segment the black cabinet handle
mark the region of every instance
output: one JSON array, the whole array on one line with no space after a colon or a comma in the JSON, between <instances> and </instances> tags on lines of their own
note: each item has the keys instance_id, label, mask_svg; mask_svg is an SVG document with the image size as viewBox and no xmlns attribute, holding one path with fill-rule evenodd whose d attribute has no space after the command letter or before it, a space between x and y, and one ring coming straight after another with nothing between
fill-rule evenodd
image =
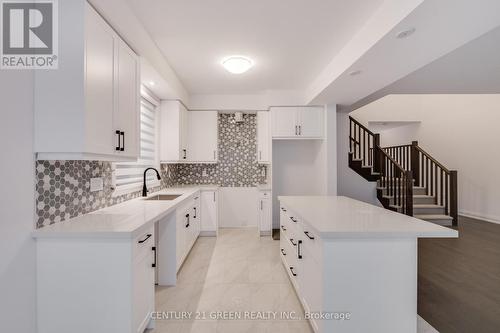
<instances>
[{"instance_id":1,"label":"black cabinet handle","mask_svg":"<svg viewBox=\"0 0 500 333\"><path fill-rule=\"evenodd\" d=\"M298 246L297 253L298 259L302 259L301 247L302 241L303 240L298 240Z\"/></svg>"},{"instance_id":2,"label":"black cabinet handle","mask_svg":"<svg viewBox=\"0 0 500 333\"><path fill-rule=\"evenodd\" d=\"M187 150L185 149L183 149L183 159L186 159L187 157Z\"/></svg>"},{"instance_id":3,"label":"black cabinet handle","mask_svg":"<svg viewBox=\"0 0 500 333\"><path fill-rule=\"evenodd\" d=\"M297 246L297 243L294 242L294 239L291 238L290 241L291 242L293 246Z\"/></svg>"},{"instance_id":4,"label":"black cabinet handle","mask_svg":"<svg viewBox=\"0 0 500 333\"><path fill-rule=\"evenodd\" d=\"M196 219L197 215L197 208L195 207L193 207L194 211L194 216L192 217Z\"/></svg>"},{"instance_id":5,"label":"black cabinet handle","mask_svg":"<svg viewBox=\"0 0 500 333\"><path fill-rule=\"evenodd\" d=\"M121 147L121 132L118 130L117 129L115 133L117 134L118 138L118 144L115 148L116 151L120 151Z\"/></svg>"},{"instance_id":6,"label":"black cabinet handle","mask_svg":"<svg viewBox=\"0 0 500 333\"><path fill-rule=\"evenodd\" d=\"M302 135L301 129L301 125L298 126L299 132L299 133L297 134Z\"/></svg>"},{"instance_id":7,"label":"black cabinet handle","mask_svg":"<svg viewBox=\"0 0 500 333\"><path fill-rule=\"evenodd\" d=\"M287 230L282 224L281 228L284 232L285 231Z\"/></svg>"},{"instance_id":8,"label":"black cabinet handle","mask_svg":"<svg viewBox=\"0 0 500 333\"><path fill-rule=\"evenodd\" d=\"M294 271L294 267L290 266L289 268L293 276L297 276L297 275Z\"/></svg>"},{"instance_id":9,"label":"black cabinet handle","mask_svg":"<svg viewBox=\"0 0 500 333\"><path fill-rule=\"evenodd\" d=\"M120 151L124 151L125 149L125 132L121 131L123 132L120 132L120 133L122 137L122 145L120 149Z\"/></svg>"},{"instance_id":10,"label":"black cabinet handle","mask_svg":"<svg viewBox=\"0 0 500 333\"><path fill-rule=\"evenodd\" d=\"M141 244L147 241L152 235L153 234L147 234L146 238L145 238L142 240L138 241L139 244Z\"/></svg>"},{"instance_id":11,"label":"black cabinet handle","mask_svg":"<svg viewBox=\"0 0 500 333\"><path fill-rule=\"evenodd\" d=\"M284 249L281 249L281 253L285 256L286 256L286 251L285 253Z\"/></svg>"},{"instance_id":12,"label":"black cabinet handle","mask_svg":"<svg viewBox=\"0 0 500 333\"><path fill-rule=\"evenodd\" d=\"M186 214L186 217L185 215L187 222L187 223L185 227L188 228L190 224L190 214Z\"/></svg>"},{"instance_id":13,"label":"black cabinet handle","mask_svg":"<svg viewBox=\"0 0 500 333\"><path fill-rule=\"evenodd\" d=\"M295 223L297 223L297 219L293 218L295 217L290 217L291 220Z\"/></svg>"},{"instance_id":14,"label":"black cabinet handle","mask_svg":"<svg viewBox=\"0 0 500 333\"><path fill-rule=\"evenodd\" d=\"M152 247L152 251L154 252L154 263L152 265L153 268L156 267L157 257L156 251L156 247Z\"/></svg>"},{"instance_id":15,"label":"black cabinet handle","mask_svg":"<svg viewBox=\"0 0 500 333\"><path fill-rule=\"evenodd\" d=\"M284 212L288 211L286 209L282 207L281 210Z\"/></svg>"},{"instance_id":16,"label":"black cabinet handle","mask_svg":"<svg viewBox=\"0 0 500 333\"><path fill-rule=\"evenodd\" d=\"M312 236L311 236L308 231L304 231L304 233L309 239L313 240L316 238Z\"/></svg>"}]
</instances>

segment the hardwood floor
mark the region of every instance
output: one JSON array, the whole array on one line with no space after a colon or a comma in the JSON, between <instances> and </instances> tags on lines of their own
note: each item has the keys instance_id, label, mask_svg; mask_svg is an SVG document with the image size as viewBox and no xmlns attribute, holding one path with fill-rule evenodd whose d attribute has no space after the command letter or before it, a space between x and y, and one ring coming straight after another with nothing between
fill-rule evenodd
<instances>
[{"instance_id":1,"label":"hardwood floor","mask_svg":"<svg viewBox=\"0 0 500 333\"><path fill-rule=\"evenodd\" d=\"M467 218L459 217L459 239L425 239L419 240L418 288L418 313L441 333L464 332L487 333L500 332L500 225Z\"/></svg>"}]
</instances>

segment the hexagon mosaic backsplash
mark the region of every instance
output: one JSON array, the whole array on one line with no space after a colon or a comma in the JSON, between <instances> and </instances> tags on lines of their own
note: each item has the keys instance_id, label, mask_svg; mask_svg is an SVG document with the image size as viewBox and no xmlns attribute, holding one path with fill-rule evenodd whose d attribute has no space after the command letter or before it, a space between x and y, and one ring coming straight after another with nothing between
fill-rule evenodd
<instances>
[{"instance_id":1,"label":"hexagon mosaic backsplash","mask_svg":"<svg viewBox=\"0 0 500 333\"><path fill-rule=\"evenodd\" d=\"M141 196L141 191L113 197L111 163L95 161L37 161L35 171L36 195L37 228L62 221ZM189 164L161 165L161 186L150 189L151 193L164 188L178 185L205 184L216 184L226 187L247 187L265 183L267 167L256 164L256 115L244 114L244 123L236 124L232 114L219 114L218 124L219 128L219 164ZM90 179L95 177L103 177L104 191L90 192Z\"/></svg>"}]
</instances>

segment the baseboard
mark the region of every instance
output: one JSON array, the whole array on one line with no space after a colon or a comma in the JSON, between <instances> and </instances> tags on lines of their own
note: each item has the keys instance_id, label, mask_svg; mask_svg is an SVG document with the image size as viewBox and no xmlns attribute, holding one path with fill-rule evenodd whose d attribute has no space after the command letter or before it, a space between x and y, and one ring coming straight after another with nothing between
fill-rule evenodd
<instances>
[{"instance_id":1,"label":"baseboard","mask_svg":"<svg viewBox=\"0 0 500 333\"><path fill-rule=\"evenodd\" d=\"M201 231L199 236L204 237L213 237L217 236L217 232L215 231Z\"/></svg>"},{"instance_id":2,"label":"baseboard","mask_svg":"<svg viewBox=\"0 0 500 333\"><path fill-rule=\"evenodd\" d=\"M459 215L463 216L468 218L475 219L492 223L499 224L500 224L500 219L496 218L492 216L483 216L476 213L471 212L467 211L459 211Z\"/></svg>"}]
</instances>

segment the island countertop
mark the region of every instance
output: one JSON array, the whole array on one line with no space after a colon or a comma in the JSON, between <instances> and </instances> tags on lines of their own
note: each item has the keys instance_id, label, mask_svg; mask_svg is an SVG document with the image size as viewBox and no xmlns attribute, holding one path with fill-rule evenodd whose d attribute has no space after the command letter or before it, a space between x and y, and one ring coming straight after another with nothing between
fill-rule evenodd
<instances>
[{"instance_id":1,"label":"island countertop","mask_svg":"<svg viewBox=\"0 0 500 333\"><path fill-rule=\"evenodd\" d=\"M458 231L395 212L350 198L341 196L278 196L281 205L288 209L305 224L309 226L316 234L323 238L441 238L458 238Z\"/></svg>"}]
</instances>

